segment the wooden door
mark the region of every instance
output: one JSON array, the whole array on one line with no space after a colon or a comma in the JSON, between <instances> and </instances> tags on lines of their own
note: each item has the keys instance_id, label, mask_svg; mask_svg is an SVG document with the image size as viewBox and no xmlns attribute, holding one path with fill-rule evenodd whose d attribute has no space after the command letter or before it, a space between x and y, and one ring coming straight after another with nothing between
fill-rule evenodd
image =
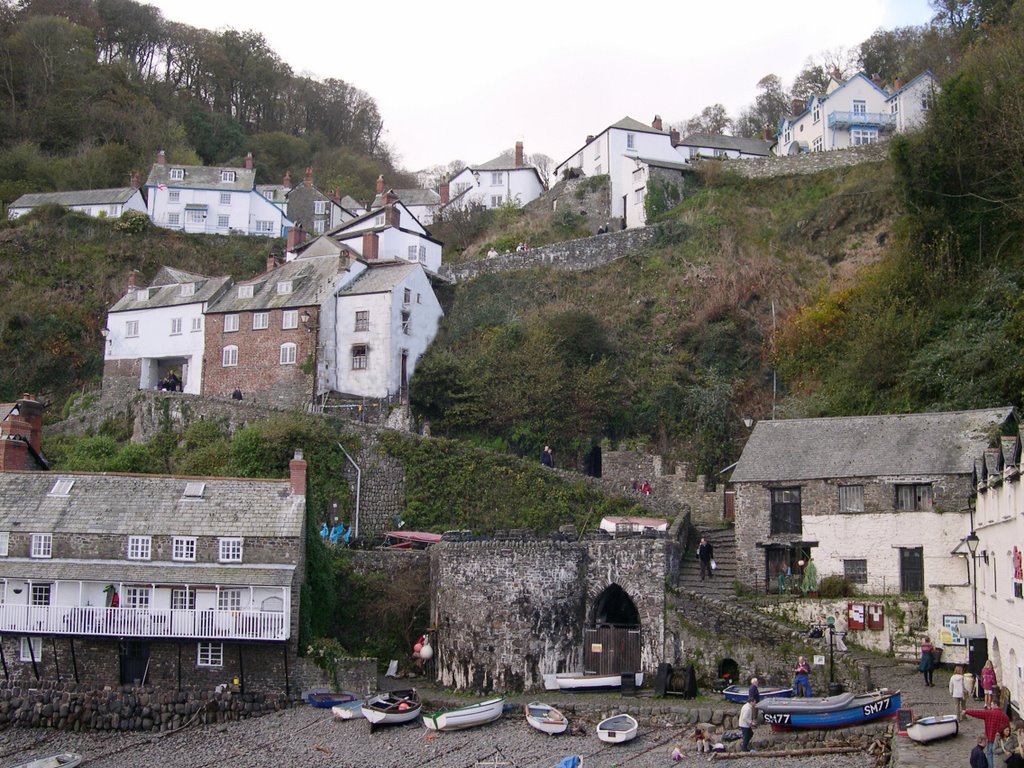
<instances>
[{"instance_id":1,"label":"wooden door","mask_svg":"<svg viewBox=\"0 0 1024 768\"><path fill-rule=\"evenodd\" d=\"M589 674L608 675L642 671L640 665L640 630L635 628L604 626L596 628L584 629L584 671Z\"/></svg>"}]
</instances>

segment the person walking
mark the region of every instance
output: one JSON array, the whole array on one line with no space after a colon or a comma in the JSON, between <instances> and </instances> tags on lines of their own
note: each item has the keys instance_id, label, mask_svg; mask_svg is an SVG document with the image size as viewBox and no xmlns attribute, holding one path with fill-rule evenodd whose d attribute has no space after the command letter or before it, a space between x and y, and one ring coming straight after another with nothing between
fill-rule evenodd
<instances>
[{"instance_id":1,"label":"person walking","mask_svg":"<svg viewBox=\"0 0 1024 768\"><path fill-rule=\"evenodd\" d=\"M809 680L810 666L805 657L801 655L794 670L794 696L803 696L810 699L812 696L811 686Z\"/></svg>"},{"instance_id":2,"label":"person walking","mask_svg":"<svg viewBox=\"0 0 1024 768\"><path fill-rule=\"evenodd\" d=\"M919 670L923 673L925 685L931 687L935 686L932 678L935 665L934 652L934 647L930 641L930 637L926 636L921 644L920 649L921 656L919 664Z\"/></svg>"},{"instance_id":3,"label":"person walking","mask_svg":"<svg viewBox=\"0 0 1024 768\"><path fill-rule=\"evenodd\" d=\"M1009 718L1002 710L994 708L985 708L983 709L969 709L964 711L966 715L982 720L984 724L984 739L988 742L985 748L988 764L994 766L993 757L994 743L1000 734L1010 723Z\"/></svg>"},{"instance_id":4,"label":"person walking","mask_svg":"<svg viewBox=\"0 0 1024 768\"><path fill-rule=\"evenodd\" d=\"M750 744L753 734L755 715L755 710L757 702L753 696L749 696L747 701L741 708L738 721L738 725L742 735L741 751L746 752L751 751Z\"/></svg>"},{"instance_id":5,"label":"person walking","mask_svg":"<svg viewBox=\"0 0 1024 768\"><path fill-rule=\"evenodd\" d=\"M700 563L700 578L702 583L705 579L705 575L710 579L713 575L713 569L712 565L713 557L713 546L707 541L705 537L702 537L697 549L697 557Z\"/></svg>"},{"instance_id":6,"label":"person walking","mask_svg":"<svg viewBox=\"0 0 1024 768\"><path fill-rule=\"evenodd\" d=\"M984 704L985 708L990 708L994 706L993 701L993 695L997 685L997 678L992 661L990 659L985 662L980 674L980 681L984 696Z\"/></svg>"},{"instance_id":7,"label":"person walking","mask_svg":"<svg viewBox=\"0 0 1024 768\"><path fill-rule=\"evenodd\" d=\"M963 670L963 666L959 665L955 667L948 686L950 695L954 698L956 705L956 713L958 721L963 721L965 685Z\"/></svg>"},{"instance_id":8,"label":"person walking","mask_svg":"<svg viewBox=\"0 0 1024 768\"><path fill-rule=\"evenodd\" d=\"M542 465L549 468L553 468L553 454L551 449L549 446L545 445L542 452L541 461Z\"/></svg>"}]
</instances>

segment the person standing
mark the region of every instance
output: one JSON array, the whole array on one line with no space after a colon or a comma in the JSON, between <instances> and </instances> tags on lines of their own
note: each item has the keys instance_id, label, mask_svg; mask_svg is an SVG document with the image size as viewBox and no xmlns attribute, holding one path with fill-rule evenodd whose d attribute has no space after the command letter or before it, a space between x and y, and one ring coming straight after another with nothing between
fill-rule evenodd
<instances>
[{"instance_id":1,"label":"person standing","mask_svg":"<svg viewBox=\"0 0 1024 768\"><path fill-rule=\"evenodd\" d=\"M549 446L545 445L542 452L541 461L542 465L549 468L553 468L553 454Z\"/></svg>"},{"instance_id":2,"label":"person standing","mask_svg":"<svg viewBox=\"0 0 1024 768\"><path fill-rule=\"evenodd\" d=\"M750 743L753 735L756 701L751 695L741 709L739 716L738 723L742 736L742 741L741 750L744 752L750 752Z\"/></svg>"},{"instance_id":3,"label":"person standing","mask_svg":"<svg viewBox=\"0 0 1024 768\"><path fill-rule=\"evenodd\" d=\"M925 685L931 687L935 686L932 678L935 665L934 656L934 647L930 641L930 637L926 636L921 644L920 649L921 656L919 664L919 670L923 673Z\"/></svg>"},{"instance_id":4,"label":"person standing","mask_svg":"<svg viewBox=\"0 0 1024 768\"><path fill-rule=\"evenodd\" d=\"M992 661L990 659L985 662L980 674L980 681L984 696L984 705L986 709L994 706L993 701L993 695L997 685L997 678Z\"/></svg>"},{"instance_id":5,"label":"person standing","mask_svg":"<svg viewBox=\"0 0 1024 768\"><path fill-rule=\"evenodd\" d=\"M711 565L713 558L713 546L707 541L705 537L702 537L697 549L697 557L700 563L700 578L702 582L705 580L705 575L710 579L713 575L713 569Z\"/></svg>"},{"instance_id":6,"label":"person standing","mask_svg":"<svg viewBox=\"0 0 1024 768\"><path fill-rule=\"evenodd\" d=\"M985 748L988 764L994 766L993 757L993 751L994 743L1000 734L1010 723L1009 718L1002 710L993 708L986 708L982 709L969 709L964 711L966 715L982 720L984 724L984 739L988 742Z\"/></svg>"},{"instance_id":7,"label":"person standing","mask_svg":"<svg viewBox=\"0 0 1024 768\"><path fill-rule=\"evenodd\" d=\"M758 704L761 698L760 696L757 677L752 677L750 681L750 685L748 689L748 698Z\"/></svg>"},{"instance_id":8,"label":"person standing","mask_svg":"<svg viewBox=\"0 0 1024 768\"><path fill-rule=\"evenodd\" d=\"M963 667L959 665L955 667L954 672L949 681L949 692L956 702L956 713L958 721L963 720L965 686L964 681Z\"/></svg>"},{"instance_id":9,"label":"person standing","mask_svg":"<svg viewBox=\"0 0 1024 768\"><path fill-rule=\"evenodd\" d=\"M810 666L805 657L801 655L794 670L794 696L803 696L807 698L812 698L812 693L811 686L809 680Z\"/></svg>"},{"instance_id":10,"label":"person standing","mask_svg":"<svg viewBox=\"0 0 1024 768\"><path fill-rule=\"evenodd\" d=\"M979 736L976 744L970 754L970 768L989 768L989 762L985 753L985 747L986 741L985 736Z\"/></svg>"}]
</instances>

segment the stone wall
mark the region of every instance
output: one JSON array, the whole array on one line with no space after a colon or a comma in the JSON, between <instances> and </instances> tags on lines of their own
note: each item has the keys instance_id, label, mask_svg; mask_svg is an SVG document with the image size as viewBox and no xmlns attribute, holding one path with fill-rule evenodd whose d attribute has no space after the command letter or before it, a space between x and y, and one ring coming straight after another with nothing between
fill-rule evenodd
<instances>
[{"instance_id":1,"label":"stone wall","mask_svg":"<svg viewBox=\"0 0 1024 768\"><path fill-rule=\"evenodd\" d=\"M694 482L687 479L687 465L674 462L668 462L658 455L641 450L602 451L602 478L612 486L632 492L632 482L651 482L652 488L651 499L657 498L664 499L671 508L678 509L685 505L690 510L692 523L696 526L720 526L723 521L723 487L711 491L705 490L705 476L699 475Z\"/></svg>"},{"instance_id":2,"label":"stone wall","mask_svg":"<svg viewBox=\"0 0 1024 768\"><path fill-rule=\"evenodd\" d=\"M466 281L482 274L517 270L545 266L568 271L582 271L599 267L652 245L658 236L657 226L615 232L533 248L525 252L512 252L457 265L442 265L440 272L442 276L454 282Z\"/></svg>"},{"instance_id":3,"label":"stone wall","mask_svg":"<svg viewBox=\"0 0 1024 768\"><path fill-rule=\"evenodd\" d=\"M795 175L808 175L827 170L865 163L881 162L888 158L889 150L888 144L884 142L826 152L816 152L784 157L770 156L764 158L708 162L721 162L728 171L747 178L768 178Z\"/></svg>"},{"instance_id":4,"label":"stone wall","mask_svg":"<svg viewBox=\"0 0 1024 768\"><path fill-rule=\"evenodd\" d=\"M524 206L524 210L528 213L552 214L558 211L566 209L584 216L585 227L595 234L601 226L606 226L612 231L618 231L621 227L621 218L611 218L610 182L605 176L604 183L596 186L594 178L580 177L561 180L541 196Z\"/></svg>"}]
</instances>

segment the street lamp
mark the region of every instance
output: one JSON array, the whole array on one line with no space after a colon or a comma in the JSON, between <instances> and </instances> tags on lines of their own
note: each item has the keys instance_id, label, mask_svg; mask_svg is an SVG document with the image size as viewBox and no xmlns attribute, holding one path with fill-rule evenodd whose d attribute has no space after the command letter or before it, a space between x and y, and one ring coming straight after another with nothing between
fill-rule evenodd
<instances>
[{"instance_id":1,"label":"street lamp","mask_svg":"<svg viewBox=\"0 0 1024 768\"><path fill-rule=\"evenodd\" d=\"M754 418L750 416L745 416L741 418L744 425L748 430L751 429L754 423Z\"/></svg>"},{"instance_id":2,"label":"street lamp","mask_svg":"<svg viewBox=\"0 0 1024 768\"><path fill-rule=\"evenodd\" d=\"M973 622L977 625L977 588L976 584L977 578L977 566L976 555L980 541L975 531L972 529L968 536L964 539L970 553L974 568L974 573L972 579L972 598Z\"/></svg>"}]
</instances>

